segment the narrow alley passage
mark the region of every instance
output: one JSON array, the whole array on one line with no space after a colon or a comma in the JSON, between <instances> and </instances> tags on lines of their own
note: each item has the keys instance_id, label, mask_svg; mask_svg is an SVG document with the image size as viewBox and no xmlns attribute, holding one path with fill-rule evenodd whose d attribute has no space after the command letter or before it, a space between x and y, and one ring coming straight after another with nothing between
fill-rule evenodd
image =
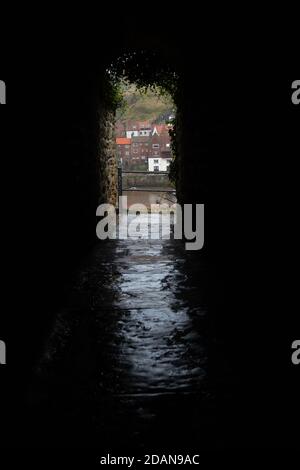
<instances>
[{"instance_id":1,"label":"narrow alley passage","mask_svg":"<svg viewBox=\"0 0 300 470\"><path fill-rule=\"evenodd\" d=\"M118 447L142 449L152 446L157 449L169 446L206 442L210 439L210 429L213 425L214 403L214 394L208 379L208 351L209 325L206 308L207 275L204 256L200 253L185 251L184 242L171 240L146 240L139 239L100 242L81 269L71 291L67 305L58 314L42 360L37 368L29 397L33 417L37 420L36 426L42 446L46 435L57 446L75 445L102 446L111 449L113 441Z\"/></svg>"}]
</instances>

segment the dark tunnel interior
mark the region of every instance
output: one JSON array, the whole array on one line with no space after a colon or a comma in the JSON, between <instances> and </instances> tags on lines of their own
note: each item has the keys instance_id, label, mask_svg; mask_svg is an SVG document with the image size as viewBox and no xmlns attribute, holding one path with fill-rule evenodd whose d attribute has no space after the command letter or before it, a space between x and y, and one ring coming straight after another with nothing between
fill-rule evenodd
<instances>
[{"instance_id":1,"label":"dark tunnel interior","mask_svg":"<svg viewBox=\"0 0 300 470\"><path fill-rule=\"evenodd\" d=\"M115 26L114 41L108 40L104 30L83 38L71 37L44 44L40 54L31 49L19 64L20 74L10 103L18 111L9 124L14 129L4 134L11 153L2 166L11 183L3 198L4 236L10 250L9 260L4 254L5 285L5 333L10 349L10 367L6 372L7 394L14 405L3 409L6 422L6 439L17 447L91 447L105 441L101 418L109 420L109 411L122 414L117 403L97 406L100 423L94 426L76 409L81 407L89 414L94 401L80 391L81 383L74 377L82 369L105 371L114 365L101 356L91 363L96 333L83 321L76 348L67 343L64 362L59 372L64 379L55 383L55 363L48 372L52 386L43 386L37 372L51 336L66 305L74 307L75 315L84 315L89 301L89 290L78 297L72 286L81 266L95 266L87 273L96 273L98 283L103 284L103 298L98 298L96 308L106 310L116 301L106 276L121 289L120 274L129 256L141 257L134 244L119 252L95 238L96 206L114 196L115 163L106 159L105 148L110 146L105 130L110 114L110 104L105 92L106 69L118 57L134 51L147 58L148 70L170 68L178 74L177 105L179 123L178 143L179 147L177 190L181 203L205 203L205 246L199 255L185 257L168 245L162 250L158 277L174 259L174 273L170 276L177 303L193 302L184 292L184 272L203 300L207 313L205 320L195 320L207 350L205 382L185 399L163 396L156 409L159 421L150 422L150 431L142 424L139 436L123 442L120 436L114 440L115 449L149 445L158 450L175 444L185 449L200 443L201 449L294 447L297 439L296 429L299 392L295 372L286 353L296 330L292 300L296 286L285 287L287 260L293 258L292 239L296 232L295 209L297 177L294 171L297 127L294 110L289 107L289 97L278 96L277 90L286 84L282 78L270 80L262 64L253 68L252 57L242 58L233 52L223 63L219 57L211 63L181 38L165 41L165 30L144 33L137 47L134 35L123 36ZM128 425L137 402L131 403L120 423L131 437ZM101 336L102 326L112 332L119 328L118 319L113 317L97 329ZM81 350L88 363L72 369L72 354L80 356ZM179 405L185 413L184 418L179 410L168 429L165 422ZM197 392L211 397L198 404ZM86 337L91 341L91 352L82 343ZM201 354L196 340L191 339L197 354ZM58 331L55 342L65 341Z\"/></svg>"}]
</instances>

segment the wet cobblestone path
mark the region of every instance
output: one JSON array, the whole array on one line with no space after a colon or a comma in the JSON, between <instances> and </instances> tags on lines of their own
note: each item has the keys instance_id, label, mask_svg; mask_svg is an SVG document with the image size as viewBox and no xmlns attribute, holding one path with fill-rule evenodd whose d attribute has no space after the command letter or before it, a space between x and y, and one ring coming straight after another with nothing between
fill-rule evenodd
<instances>
[{"instance_id":1,"label":"wet cobblestone path","mask_svg":"<svg viewBox=\"0 0 300 470\"><path fill-rule=\"evenodd\" d=\"M51 434L48 438L52 444L59 446L73 445L96 446L112 449L114 443L119 447L139 449L177 447L202 443L204 447L213 431L214 395L208 379L208 349L209 325L206 308L206 296L207 272L202 253L186 252L182 242L171 240L119 240L99 243L79 273L70 294L67 304L58 314L42 360L38 366L29 395L33 416L37 417L37 427L41 428L41 442L45 432Z\"/></svg>"}]
</instances>

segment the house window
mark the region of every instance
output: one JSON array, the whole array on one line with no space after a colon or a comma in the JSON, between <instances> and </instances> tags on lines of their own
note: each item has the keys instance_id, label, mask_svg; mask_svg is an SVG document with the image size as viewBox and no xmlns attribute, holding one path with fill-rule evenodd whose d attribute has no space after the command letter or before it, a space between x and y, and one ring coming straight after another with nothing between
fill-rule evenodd
<instances>
[{"instance_id":1,"label":"house window","mask_svg":"<svg viewBox=\"0 0 300 470\"><path fill-rule=\"evenodd\" d=\"M157 160L156 158L154 161L154 164L158 164L159 162L158 158Z\"/></svg>"},{"instance_id":2,"label":"house window","mask_svg":"<svg viewBox=\"0 0 300 470\"><path fill-rule=\"evenodd\" d=\"M128 151L126 151L125 154L127 156L129 156L130 152Z\"/></svg>"},{"instance_id":3,"label":"house window","mask_svg":"<svg viewBox=\"0 0 300 470\"><path fill-rule=\"evenodd\" d=\"M154 166L154 171L157 172L159 171L159 166Z\"/></svg>"},{"instance_id":4,"label":"house window","mask_svg":"<svg viewBox=\"0 0 300 470\"><path fill-rule=\"evenodd\" d=\"M159 148L159 144L153 144L152 147L155 148Z\"/></svg>"}]
</instances>

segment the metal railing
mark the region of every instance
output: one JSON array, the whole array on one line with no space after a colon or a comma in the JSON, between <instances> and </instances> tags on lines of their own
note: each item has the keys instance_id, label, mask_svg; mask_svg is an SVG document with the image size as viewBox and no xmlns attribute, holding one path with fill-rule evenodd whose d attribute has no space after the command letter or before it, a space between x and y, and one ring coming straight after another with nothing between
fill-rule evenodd
<instances>
[{"instance_id":1,"label":"metal railing","mask_svg":"<svg viewBox=\"0 0 300 470\"><path fill-rule=\"evenodd\" d=\"M156 192L172 193L174 194L176 193L175 189L163 188L153 188L141 187L139 188L135 187L127 188L123 188L123 175L130 174L141 174L148 175L165 176L169 176L169 172L151 171L141 171L133 170L131 171L127 170L123 170L123 169L119 167L118 170L118 192L119 196L121 196L123 192L133 191Z\"/></svg>"}]
</instances>

